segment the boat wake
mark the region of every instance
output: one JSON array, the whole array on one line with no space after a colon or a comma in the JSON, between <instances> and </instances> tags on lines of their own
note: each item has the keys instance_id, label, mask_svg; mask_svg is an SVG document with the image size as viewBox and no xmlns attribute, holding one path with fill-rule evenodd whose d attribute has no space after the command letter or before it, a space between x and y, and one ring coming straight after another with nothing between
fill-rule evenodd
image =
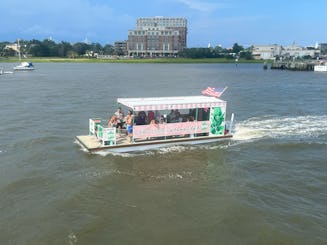
<instances>
[{"instance_id":1,"label":"boat wake","mask_svg":"<svg viewBox=\"0 0 327 245\"><path fill-rule=\"evenodd\" d=\"M255 117L235 124L235 133L233 139L235 141L254 141L263 138L295 138L300 139L313 138L317 138L327 134L327 114L322 116L298 116L298 117L262 118Z\"/></svg>"}]
</instances>

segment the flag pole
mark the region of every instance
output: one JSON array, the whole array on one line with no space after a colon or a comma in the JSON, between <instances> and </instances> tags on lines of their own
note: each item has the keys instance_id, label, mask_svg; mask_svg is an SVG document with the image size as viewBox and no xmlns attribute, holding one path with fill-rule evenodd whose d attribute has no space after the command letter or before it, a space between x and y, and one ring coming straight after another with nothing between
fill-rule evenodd
<instances>
[{"instance_id":1,"label":"flag pole","mask_svg":"<svg viewBox=\"0 0 327 245\"><path fill-rule=\"evenodd\" d=\"M223 90L221 94L222 94L226 91L228 87L226 86Z\"/></svg>"}]
</instances>

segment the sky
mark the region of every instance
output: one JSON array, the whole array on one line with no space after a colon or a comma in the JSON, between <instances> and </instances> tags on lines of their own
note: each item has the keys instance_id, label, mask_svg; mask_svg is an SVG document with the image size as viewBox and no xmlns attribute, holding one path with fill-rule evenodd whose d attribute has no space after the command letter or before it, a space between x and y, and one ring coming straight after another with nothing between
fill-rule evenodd
<instances>
[{"instance_id":1,"label":"sky","mask_svg":"<svg viewBox=\"0 0 327 245\"><path fill-rule=\"evenodd\" d=\"M327 43L327 0L189 0L57 0L53 1L43 0L0 0L0 42L6 41L13 42L18 39L30 40L34 39L41 40L51 38L57 42L65 41L74 43L84 41L105 44L112 44L116 41L128 40L128 30L136 29L136 18L161 16L168 17L186 17L188 24L187 47L207 47L210 42L212 47L220 45L226 48L231 47L235 43L246 47L256 44L272 44L289 45L294 43L303 46L313 46L317 43Z\"/></svg>"}]
</instances>

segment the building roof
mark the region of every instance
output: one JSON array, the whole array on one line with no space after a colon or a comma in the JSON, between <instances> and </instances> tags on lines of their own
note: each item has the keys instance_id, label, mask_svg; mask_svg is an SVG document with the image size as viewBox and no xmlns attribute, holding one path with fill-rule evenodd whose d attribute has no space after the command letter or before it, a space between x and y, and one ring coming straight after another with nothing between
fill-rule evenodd
<instances>
[{"instance_id":1,"label":"building roof","mask_svg":"<svg viewBox=\"0 0 327 245\"><path fill-rule=\"evenodd\" d=\"M226 105L226 101L224 101L215 97L203 96L184 96L180 97L163 97L141 98L117 98L117 102L135 111L159 110L178 109L206 108L211 107L218 107Z\"/></svg>"}]
</instances>

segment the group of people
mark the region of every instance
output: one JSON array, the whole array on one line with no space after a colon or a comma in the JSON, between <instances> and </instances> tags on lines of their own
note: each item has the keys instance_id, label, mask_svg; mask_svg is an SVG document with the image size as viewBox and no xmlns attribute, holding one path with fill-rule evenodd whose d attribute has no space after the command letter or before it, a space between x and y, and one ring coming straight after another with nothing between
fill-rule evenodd
<instances>
[{"instance_id":1,"label":"group of people","mask_svg":"<svg viewBox=\"0 0 327 245\"><path fill-rule=\"evenodd\" d=\"M148 110L147 115L145 111L141 111L136 115L135 116L134 121L136 125L160 124L165 123L182 122L184 119L181 114L176 108L175 110L171 110L171 112L167 115L160 115L159 111L149 111Z\"/></svg>"},{"instance_id":2,"label":"group of people","mask_svg":"<svg viewBox=\"0 0 327 245\"><path fill-rule=\"evenodd\" d=\"M176 109L175 110L171 110L168 116L168 122L181 122L183 119L180 112Z\"/></svg>"},{"instance_id":3,"label":"group of people","mask_svg":"<svg viewBox=\"0 0 327 245\"><path fill-rule=\"evenodd\" d=\"M133 118L132 111L129 110L126 117L125 118L121 108L122 107L119 107L109 120L108 123L108 127L113 127L117 128L117 130L120 137L122 134L122 130L125 126L126 124L126 129L128 137L132 137Z\"/></svg>"},{"instance_id":4,"label":"group of people","mask_svg":"<svg viewBox=\"0 0 327 245\"><path fill-rule=\"evenodd\" d=\"M144 125L162 123L164 122L164 116L162 115L157 111L153 112L154 111L148 111L147 115L145 111L141 111L135 116L135 120L134 121L136 125Z\"/></svg>"},{"instance_id":5,"label":"group of people","mask_svg":"<svg viewBox=\"0 0 327 245\"><path fill-rule=\"evenodd\" d=\"M108 122L108 127L113 127L117 129L117 132L121 137L122 135L123 128L126 128L127 135L131 140L133 131L133 124L138 125L148 125L179 122L191 121L195 120L191 112L186 116L182 116L180 112L177 109L169 111L171 112L167 115L160 115L159 111L147 111L149 112L141 111L134 116L132 111L130 109L125 117L122 111L121 107L118 107L117 111L112 115Z\"/></svg>"}]
</instances>

